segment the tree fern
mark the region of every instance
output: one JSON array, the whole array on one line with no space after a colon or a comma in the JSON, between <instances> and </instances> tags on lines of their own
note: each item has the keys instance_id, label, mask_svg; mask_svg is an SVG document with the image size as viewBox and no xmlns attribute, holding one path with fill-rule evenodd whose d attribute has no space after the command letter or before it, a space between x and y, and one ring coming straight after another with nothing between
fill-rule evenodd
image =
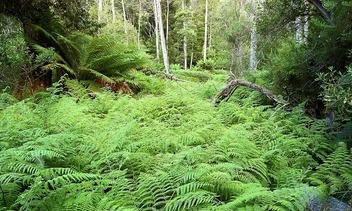
<instances>
[{"instance_id":1,"label":"tree fern","mask_svg":"<svg viewBox=\"0 0 352 211\"><path fill-rule=\"evenodd\" d=\"M115 36L91 37L85 34L77 33L66 37L59 34L53 35L51 34L37 25L36 30L46 35L49 39L49 44L57 50L55 55L56 61L52 64L44 66L43 69L50 71L53 70L57 72L60 70L68 73L70 76L79 80L93 80L97 78L100 78L107 82L115 82L113 78L115 76L127 76L122 74L134 68L138 68L144 65L147 61L147 57L145 53L130 45L125 45ZM35 50L41 53L45 53L49 50L45 47L34 44Z\"/></svg>"}]
</instances>

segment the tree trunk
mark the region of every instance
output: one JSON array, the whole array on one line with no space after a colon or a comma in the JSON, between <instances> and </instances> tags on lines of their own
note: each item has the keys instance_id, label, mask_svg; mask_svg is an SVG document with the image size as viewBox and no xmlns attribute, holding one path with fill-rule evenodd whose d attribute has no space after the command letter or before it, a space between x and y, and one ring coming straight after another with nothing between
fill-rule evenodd
<instances>
[{"instance_id":1,"label":"tree trunk","mask_svg":"<svg viewBox=\"0 0 352 211\"><path fill-rule=\"evenodd\" d=\"M166 39L166 48L168 49L169 32L169 14L170 10L169 5L170 4L168 0L167 1L167 5L166 3L167 8L166 13L166 37L165 35Z\"/></svg>"},{"instance_id":2,"label":"tree trunk","mask_svg":"<svg viewBox=\"0 0 352 211\"><path fill-rule=\"evenodd\" d=\"M192 48L190 62L190 69L194 68L193 67L193 65L192 65L193 63L193 59L194 55L193 50L193 46Z\"/></svg>"},{"instance_id":3,"label":"tree trunk","mask_svg":"<svg viewBox=\"0 0 352 211\"><path fill-rule=\"evenodd\" d=\"M330 14L322 4L323 3L319 0L308 0L308 2L314 5L320 12L324 18L328 21L331 26L335 26L334 25L332 18L331 13Z\"/></svg>"},{"instance_id":4,"label":"tree trunk","mask_svg":"<svg viewBox=\"0 0 352 211\"><path fill-rule=\"evenodd\" d=\"M231 51L231 61L230 70L230 74L234 76L235 74L233 72L233 67L235 62L236 52L236 45L237 44L233 43Z\"/></svg>"},{"instance_id":5,"label":"tree trunk","mask_svg":"<svg viewBox=\"0 0 352 211\"><path fill-rule=\"evenodd\" d=\"M208 46L210 50L212 46L212 28L213 22L214 6L215 8L214 4L214 0L212 1L211 1L213 5L211 8L210 14L208 14L209 16L208 20L209 19L208 23L209 21L208 25L209 27L208 38L209 36L208 42Z\"/></svg>"},{"instance_id":6,"label":"tree trunk","mask_svg":"<svg viewBox=\"0 0 352 211\"><path fill-rule=\"evenodd\" d=\"M137 40L138 50L142 49L141 48L140 45L141 47L140 43L141 27L141 17L142 7L141 0L139 0L139 7L138 22L138 31Z\"/></svg>"},{"instance_id":7,"label":"tree trunk","mask_svg":"<svg viewBox=\"0 0 352 211\"><path fill-rule=\"evenodd\" d=\"M309 24L308 19L309 21L309 17L307 14L305 17L304 15L304 20L303 35L303 43L307 44L308 40Z\"/></svg>"},{"instance_id":8,"label":"tree trunk","mask_svg":"<svg viewBox=\"0 0 352 211\"><path fill-rule=\"evenodd\" d=\"M297 19L295 21L296 33L296 41L298 44L302 44L303 40L303 31L302 18L303 17L299 16L295 18Z\"/></svg>"},{"instance_id":9,"label":"tree trunk","mask_svg":"<svg viewBox=\"0 0 352 211\"><path fill-rule=\"evenodd\" d=\"M102 15L103 9L103 4L102 0L98 0L98 22L101 22Z\"/></svg>"},{"instance_id":10,"label":"tree trunk","mask_svg":"<svg viewBox=\"0 0 352 211\"><path fill-rule=\"evenodd\" d=\"M158 61L160 59L159 50L159 26L158 19L157 2L159 0L153 0L154 15L155 23L155 28L154 32L155 36L156 52L156 57Z\"/></svg>"},{"instance_id":11,"label":"tree trunk","mask_svg":"<svg viewBox=\"0 0 352 211\"><path fill-rule=\"evenodd\" d=\"M256 19L255 14L252 14L252 18L251 16L253 26L252 26L250 38L250 71L255 71L257 66L257 61L256 52L257 46L256 23Z\"/></svg>"},{"instance_id":12,"label":"tree trunk","mask_svg":"<svg viewBox=\"0 0 352 211\"><path fill-rule=\"evenodd\" d=\"M112 18L112 22L115 23L116 21L116 16L115 5L115 1L113 0L111 0L111 6Z\"/></svg>"},{"instance_id":13,"label":"tree trunk","mask_svg":"<svg viewBox=\"0 0 352 211\"><path fill-rule=\"evenodd\" d=\"M206 1L205 12L204 30L204 39L203 54L203 61L205 61L207 57L207 41L208 33L207 35L208 23L208 0L204 0Z\"/></svg>"},{"instance_id":14,"label":"tree trunk","mask_svg":"<svg viewBox=\"0 0 352 211\"><path fill-rule=\"evenodd\" d=\"M128 34L127 23L126 14L124 0L121 0L122 8L123 15L124 25L124 31L126 36L127 44L128 42Z\"/></svg>"},{"instance_id":15,"label":"tree trunk","mask_svg":"<svg viewBox=\"0 0 352 211\"><path fill-rule=\"evenodd\" d=\"M188 36L184 35L183 41L183 45L184 61L184 70L187 70L187 37ZM186 7L185 3L185 0L182 0L182 9L184 12ZM186 29L186 23L184 19L183 24L183 28L185 32Z\"/></svg>"},{"instance_id":16,"label":"tree trunk","mask_svg":"<svg viewBox=\"0 0 352 211\"><path fill-rule=\"evenodd\" d=\"M251 18L253 26L252 27L251 32L250 51L250 71L255 71L257 67L258 62L257 59L257 32L256 34L257 28L256 28L258 4L262 3L264 1L262 0L253 0L252 3L252 11Z\"/></svg>"},{"instance_id":17,"label":"tree trunk","mask_svg":"<svg viewBox=\"0 0 352 211\"><path fill-rule=\"evenodd\" d=\"M164 33L163 25L162 20L162 12L160 2L160 0L154 0L156 3L157 18L159 25L159 30L161 45L163 57L164 65L165 69L165 73L168 78L170 75L169 67L168 54L165 40Z\"/></svg>"},{"instance_id":18,"label":"tree trunk","mask_svg":"<svg viewBox=\"0 0 352 211\"><path fill-rule=\"evenodd\" d=\"M304 44L307 44L308 40L309 25L308 21L309 23L309 17L308 4L307 0L304 1L306 8L306 15L304 17L304 21L303 19L304 24L303 29L303 40Z\"/></svg>"}]
</instances>

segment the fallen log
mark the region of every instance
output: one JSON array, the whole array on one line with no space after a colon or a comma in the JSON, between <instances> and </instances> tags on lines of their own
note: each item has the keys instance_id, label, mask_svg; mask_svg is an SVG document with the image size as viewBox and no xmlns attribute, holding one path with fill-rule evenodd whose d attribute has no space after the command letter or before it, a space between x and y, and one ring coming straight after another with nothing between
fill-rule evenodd
<instances>
[{"instance_id":1,"label":"fallen log","mask_svg":"<svg viewBox=\"0 0 352 211\"><path fill-rule=\"evenodd\" d=\"M237 88L240 86L245 86L252 89L256 90L266 95L270 100L274 100L277 103L282 103L284 102L280 102L277 96L267 89L261 86L251 82L243 80L231 80L229 84L220 91L214 98L213 103L216 105L220 103L220 102L224 100L228 101L229 99Z\"/></svg>"}]
</instances>

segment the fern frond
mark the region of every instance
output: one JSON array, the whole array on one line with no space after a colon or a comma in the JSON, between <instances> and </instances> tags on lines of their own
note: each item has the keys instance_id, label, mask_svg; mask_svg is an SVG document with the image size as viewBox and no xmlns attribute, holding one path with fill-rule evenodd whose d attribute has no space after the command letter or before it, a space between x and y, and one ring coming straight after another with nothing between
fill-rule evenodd
<instances>
[{"instance_id":1,"label":"fern frond","mask_svg":"<svg viewBox=\"0 0 352 211\"><path fill-rule=\"evenodd\" d=\"M250 184L243 184L242 189L243 192L239 195L233 198L235 199L231 201L220 207L222 207L226 209L231 209L233 210L247 204L255 204L259 202L258 198L264 198L271 195L268 189L257 184L253 183L248 183Z\"/></svg>"},{"instance_id":2,"label":"fern frond","mask_svg":"<svg viewBox=\"0 0 352 211\"><path fill-rule=\"evenodd\" d=\"M347 148L345 142L340 142L338 148L331 154L327 158L322 165L317 166L317 171L313 173L309 179L312 183L317 185L319 184L328 184L330 187L329 194L335 194L343 192L344 193L350 191L352 182L351 183L352 173L352 159L351 152Z\"/></svg>"},{"instance_id":3,"label":"fern frond","mask_svg":"<svg viewBox=\"0 0 352 211\"><path fill-rule=\"evenodd\" d=\"M215 194L207 191L202 190L204 191L188 192L190 193L180 195L176 197L169 202L167 204L165 207L165 211L175 211L186 210L195 209L200 205L205 205L203 204L211 205L215 203Z\"/></svg>"},{"instance_id":4,"label":"fern frond","mask_svg":"<svg viewBox=\"0 0 352 211\"><path fill-rule=\"evenodd\" d=\"M11 162L13 163L8 163L7 166L8 170L13 171L11 172L22 173L33 175L40 171L40 170L37 165L29 163L19 162Z\"/></svg>"}]
</instances>

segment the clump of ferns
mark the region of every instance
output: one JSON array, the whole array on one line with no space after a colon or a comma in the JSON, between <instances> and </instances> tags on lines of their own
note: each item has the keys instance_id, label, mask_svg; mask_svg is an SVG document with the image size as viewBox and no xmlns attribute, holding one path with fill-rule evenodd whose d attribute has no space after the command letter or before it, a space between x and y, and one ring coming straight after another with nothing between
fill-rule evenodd
<instances>
[{"instance_id":1,"label":"clump of ferns","mask_svg":"<svg viewBox=\"0 0 352 211\"><path fill-rule=\"evenodd\" d=\"M217 203L216 194L206 189L213 184L199 180L204 173L202 170L189 168L184 166L177 166L166 171L166 169L157 171L153 174L141 174L138 179L138 183L136 191L134 194L137 196L137 204L139 209L146 210L187 210L198 209L213 205Z\"/></svg>"},{"instance_id":2,"label":"clump of ferns","mask_svg":"<svg viewBox=\"0 0 352 211\"><path fill-rule=\"evenodd\" d=\"M352 198L352 154L351 150L348 150L344 142L340 142L338 146L333 153L327 156L327 157L321 165L317 166L315 171L309 176L308 181L313 185L320 187L323 192L327 195L331 195L343 201L348 202L348 200Z\"/></svg>"},{"instance_id":3,"label":"clump of ferns","mask_svg":"<svg viewBox=\"0 0 352 211\"><path fill-rule=\"evenodd\" d=\"M62 160L68 155L60 151L58 152L46 149L37 144L35 148L29 145L25 145L21 148L11 149L1 152L1 161L0 172L1 170L0 182L2 194L2 206L10 209L25 210L41 209L52 210L54 206L61 207L68 201L77 200L83 200L77 198L77 192L82 197L90 192L99 194L95 197L102 197L102 193L112 187L117 188L121 191L130 192L128 183L123 179L125 173L120 171L115 171L108 174L103 174L81 173L71 168L56 166L61 164L66 165L70 165Z\"/></svg>"},{"instance_id":4,"label":"clump of ferns","mask_svg":"<svg viewBox=\"0 0 352 211\"><path fill-rule=\"evenodd\" d=\"M306 185L301 184L293 188L280 188L272 191L265 187L264 187L257 183L238 183L236 195L232 196L231 199L222 205L218 206L216 210L259 210L282 211L288 211L295 210L302 211L306 210L308 204L311 199L319 195L319 191Z\"/></svg>"}]
</instances>

